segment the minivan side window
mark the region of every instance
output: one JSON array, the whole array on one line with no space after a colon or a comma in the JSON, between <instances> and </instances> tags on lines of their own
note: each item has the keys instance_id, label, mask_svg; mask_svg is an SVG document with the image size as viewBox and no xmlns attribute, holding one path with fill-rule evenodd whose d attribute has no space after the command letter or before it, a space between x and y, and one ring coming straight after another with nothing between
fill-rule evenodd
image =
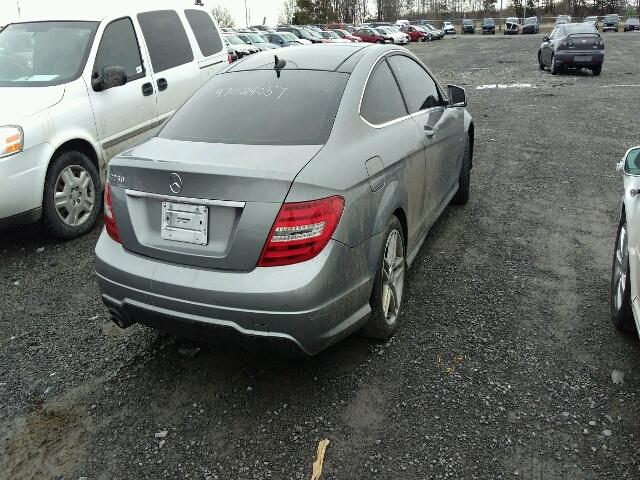
<instances>
[{"instance_id":1,"label":"minivan side window","mask_svg":"<svg viewBox=\"0 0 640 480\"><path fill-rule=\"evenodd\" d=\"M407 112L398 86L386 61L382 60L375 68L371 75L365 88L360 111L361 115L365 120L374 125L381 125L399 118L406 116Z\"/></svg>"},{"instance_id":2,"label":"minivan side window","mask_svg":"<svg viewBox=\"0 0 640 480\"><path fill-rule=\"evenodd\" d=\"M94 74L102 75L103 68L117 66L124 68L129 82L145 76L143 65L138 42L132 22L130 18L122 18L112 22L105 28L96 57L94 68Z\"/></svg>"},{"instance_id":3,"label":"minivan side window","mask_svg":"<svg viewBox=\"0 0 640 480\"><path fill-rule=\"evenodd\" d=\"M220 36L211 17L205 11L191 9L185 11L185 15L195 36L203 56L206 57L219 53L222 49L222 44Z\"/></svg>"},{"instance_id":4,"label":"minivan side window","mask_svg":"<svg viewBox=\"0 0 640 480\"><path fill-rule=\"evenodd\" d=\"M439 92L435 82L427 72L416 62L412 59L403 55L393 55L388 60L390 65L399 83L410 114L441 105Z\"/></svg>"},{"instance_id":5,"label":"minivan side window","mask_svg":"<svg viewBox=\"0 0 640 480\"><path fill-rule=\"evenodd\" d=\"M177 13L172 10L161 10L141 13L137 15L149 52L154 71L158 73L193 61L194 57L185 29Z\"/></svg>"}]
</instances>

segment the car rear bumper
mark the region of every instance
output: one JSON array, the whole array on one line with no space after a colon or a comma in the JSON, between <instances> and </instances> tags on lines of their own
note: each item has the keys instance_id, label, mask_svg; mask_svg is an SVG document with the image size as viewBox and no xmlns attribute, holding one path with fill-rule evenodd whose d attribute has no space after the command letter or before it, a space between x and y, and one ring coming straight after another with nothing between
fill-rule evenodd
<instances>
[{"instance_id":1,"label":"car rear bumper","mask_svg":"<svg viewBox=\"0 0 640 480\"><path fill-rule=\"evenodd\" d=\"M38 220L42 202L47 166L53 154L53 148L49 143L44 143L12 156L0 159L0 226L5 225L12 226Z\"/></svg>"},{"instance_id":2,"label":"car rear bumper","mask_svg":"<svg viewBox=\"0 0 640 480\"><path fill-rule=\"evenodd\" d=\"M284 343L311 356L360 328L370 313L369 301L375 268L369 265L370 252L381 248L381 235L377 236L357 247L351 248L332 240L320 255L309 261L285 267L257 268L250 272L213 271L159 261L129 252L103 232L96 247L96 273L103 300L117 323L126 324L141 323L179 336L192 337L195 330L199 336L226 337L230 334L245 343Z\"/></svg>"},{"instance_id":3,"label":"car rear bumper","mask_svg":"<svg viewBox=\"0 0 640 480\"><path fill-rule=\"evenodd\" d=\"M604 51L599 51L587 50L585 51L570 51L572 52L559 51L554 54L555 63L559 65L570 66L594 66L601 65L604 60Z\"/></svg>"}]
</instances>

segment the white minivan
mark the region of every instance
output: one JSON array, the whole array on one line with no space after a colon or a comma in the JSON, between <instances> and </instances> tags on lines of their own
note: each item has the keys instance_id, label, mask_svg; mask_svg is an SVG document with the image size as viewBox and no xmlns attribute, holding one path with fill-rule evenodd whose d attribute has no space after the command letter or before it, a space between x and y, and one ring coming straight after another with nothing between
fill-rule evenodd
<instances>
[{"instance_id":1,"label":"white minivan","mask_svg":"<svg viewBox=\"0 0 640 480\"><path fill-rule=\"evenodd\" d=\"M160 0L147 9L135 6L116 8L105 2L90 2L89 14L80 14L77 8L66 9L63 3L57 2L56 17L36 18L9 24L0 33L0 228L42 220L45 231L55 237L69 239L88 232L94 225L99 213L106 164L113 156L154 133L165 120L211 77L228 65L228 53L215 20L206 10L185 3L185 8L176 8L176 2L165 2L166 8L158 7Z\"/></svg>"}]
</instances>

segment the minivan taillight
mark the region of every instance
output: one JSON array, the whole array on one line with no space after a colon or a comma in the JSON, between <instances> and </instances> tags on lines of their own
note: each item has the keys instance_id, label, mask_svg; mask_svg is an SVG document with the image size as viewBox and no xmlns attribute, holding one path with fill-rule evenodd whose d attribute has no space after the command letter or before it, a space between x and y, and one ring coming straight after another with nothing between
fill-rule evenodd
<instances>
[{"instance_id":1,"label":"minivan taillight","mask_svg":"<svg viewBox=\"0 0 640 480\"><path fill-rule=\"evenodd\" d=\"M338 225L344 209L344 199L338 195L318 200L296 203L287 203L283 204L271 230L262 252L258 265L260 267L280 266L289 265L306 261L315 257L324 249L334 233Z\"/></svg>"},{"instance_id":2,"label":"minivan taillight","mask_svg":"<svg viewBox=\"0 0 640 480\"><path fill-rule=\"evenodd\" d=\"M111 187L108 181L105 185L104 196L104 219L106 231L109 236L115 241L122 244L117 225L113 209L111 194Z\"/></svg>"}]
</instances>

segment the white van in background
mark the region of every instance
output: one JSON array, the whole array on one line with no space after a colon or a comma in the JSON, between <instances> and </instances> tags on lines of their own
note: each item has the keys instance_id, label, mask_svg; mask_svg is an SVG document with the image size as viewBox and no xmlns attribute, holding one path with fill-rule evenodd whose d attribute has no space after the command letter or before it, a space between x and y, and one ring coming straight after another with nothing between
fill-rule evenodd
<instances>
[{"instance_id":1,"label":"white van in background","mask_svg":"<svg viewBox=\"0 0 640 480\"><path fill-rule=\"evenodd\" d=\"M86 233L93 227L99 214L105 167L110 158L154 133L165 120L211 77L228 65L228 53L215 20L207 10L187 5L177 9L176 3L159 0L145 9L139 6L115 7L108 2L89 2L86 9L68 8L59 2L53 17L24 19L8 25L0 33L0 228L42 220L45 231L55 237L69 239Z\"/></svg>"}]
</instances>

